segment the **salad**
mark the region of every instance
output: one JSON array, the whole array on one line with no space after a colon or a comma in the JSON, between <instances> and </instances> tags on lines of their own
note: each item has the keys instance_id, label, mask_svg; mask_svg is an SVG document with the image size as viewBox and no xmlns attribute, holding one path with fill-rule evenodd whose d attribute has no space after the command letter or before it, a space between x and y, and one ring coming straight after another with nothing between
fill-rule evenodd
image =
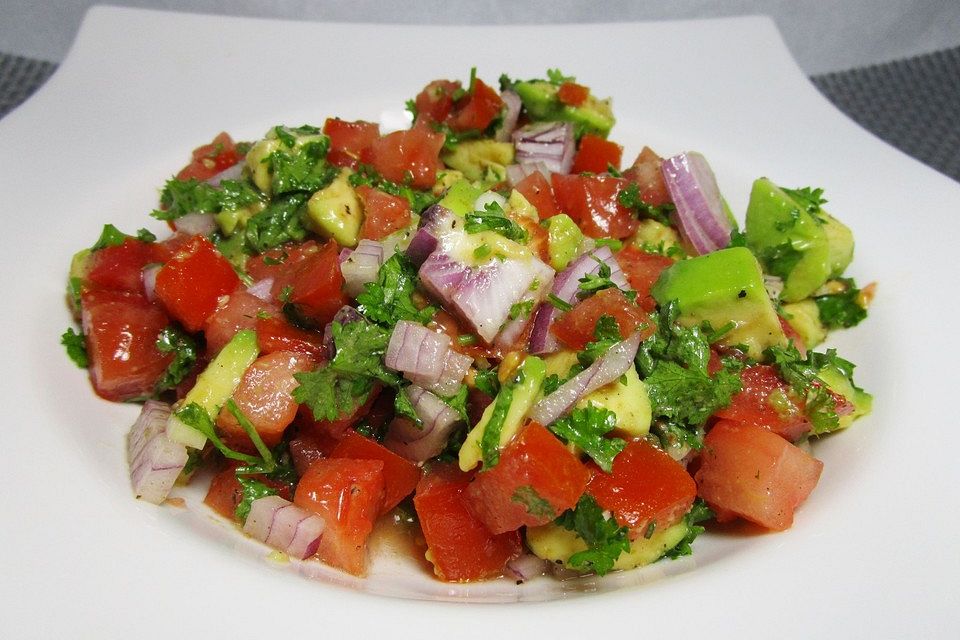
<instances>
[{"instance_id":1,"label":"salad","mask_svg":"<svg viewBox=\"0 0 960 640\"><path fill-rule=\"evenodd\" d=\"M164 184L154 216L172 230L163 240L144 228L130 236L108 223L96 243L73 256L67 298L79 325L61 336L69 356L88 371L95 392L108 401L144 403L126 441L134 496L161 505L184 483L209 481L205 504L251 536L293 559L316 559L357 576L367 572L369 538L380 518L402 522L438 579L452 582L620 571L691 553L693 540L706 528L739 519L770 532L786 529L821 477L810 444L870 412L872 397L853 382L854 365L832 350L814 351L830 332L864 320L874 289L843 275L853 256L853 233L829 212L821 188L786 188L764 177L755 180L742 230L727 205L705 156L693 151L662 157L647 147L625 168L622 147L608 137L615 122L610 103L556 69L535 80L499 79L499 92L471 72L468 82L435 80L409 101L410 128L383 133L376 123L329 118L321 126L274 126L258 142L236 142L225 132L194 151L190 163Z\"/></svg>"}]
</instances>

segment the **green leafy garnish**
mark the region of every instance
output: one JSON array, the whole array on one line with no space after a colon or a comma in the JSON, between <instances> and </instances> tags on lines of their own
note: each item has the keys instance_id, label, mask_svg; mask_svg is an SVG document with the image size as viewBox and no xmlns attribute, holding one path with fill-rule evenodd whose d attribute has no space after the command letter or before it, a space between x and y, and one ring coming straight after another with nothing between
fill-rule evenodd
<instances>
[{"instance_id":1,"label":"green leafy garnish","mask_svg":"<svg viewBox=\"0 0 960 640\"><path fill-rule=\"evenodd\" d=\"M588 549L572 555L567 562L567 566L585 571L592 571L601 577L612 570L621 553L630 551L630 545L627 528L619 526L615 519L604 517L602 510L593 497L585 493L579 500L575 508L567 511L556 520L557 524L573 532L586 543Z\"/></svg>"},{"instance_id":2,"label":"green leafy garnish","mask_svg":"<svg viewBox=\"0 0 960 640\"><path fill-rule=\"evenodd\" d=\"M589 366L609 350L609 348L623 340L618 323L612 316L604 314L599 317L594 327L594 340L586 344L584 348L578 355L578 360L584 368Z\"/></svg>"},{"instance_id":3,"label":"green leafy garnish","mask_svg":"<svg viewBox=\"0 0 960 640\"><path fill-rule=\"evenodd\" d=\"M550 430L567 442L575 444L585 452L607 473L611 472L614 458L627 446L625 441L619 438L610 438L604 437L617 426L617 416L613 411L595 405L591 402L584 408L575 409L568 415L557 420L549 426Z\"/></svg>"},{"instance_id":4,"label":"green leafy garnish","mask_svg":"<svg viewBox=\"0 0 960 640\"><path fill-rule=\"evenodd\" d=\"M101 234L96 242L90 249L93 252L112 246L117 246L122 245L125 240L133 237L144 242L152 242L156 240L156 236L147 229L139 229L136 236L131 236L121 231L112 224L106 224L103 228Z\"/></svg>"},{"instance_id":5,"label":"green leafy garnish","mask_svg":"<svg viewBox=\"0 0 960 640\"><path fill-rule=\"evenodd\" d=\"M338 175L340 168L328 163L326 157L330 142L328 137L319 133L315 127L304 126L296 129L275 126L274 132L285 148L278 149L265 158L264 162L268 164L272 172L271 185L272 191L276 196L296 192L312 193L327 187ZM302 136L308 139L301 140Z\"/></svg>"},{"instance_id":6,"label":"green leafy garnish","mask_svg":"<svg viewBox=\"0 0 960 640\"><path fill-rule=\"evenodd\" d=\"M699 497L692 506L690 511L683 517L688 530L684 538L674 547L665 553L665 557L676 559L683 556L687 556L692 554L692 543L699 535L705 531L704 527L697 523L714 518L714 513Z\"/></svg>"},{"instance_id":7,"label":"green leafy garnish","mask_svg":"<svg viewBox=\"0 0 960 640\"><path fill-rule=\"evenodd\" d=\"M527 233L525 229L505 216L503 210L497 202L491 202L486 204L484 212L473 212L466 215L465 230L469 233L477 233L485 231L492 231L511 240L522 243L527 242Z\"/></svg>"},{"instance_id":8,"label":"green leafy garnish","mask_svg":"<svg viewBox=\"0 0 960 640\"><path fill-rule=\"evenodd\" d=\"M243 462L247 464L255 464L262 463L262 458L235 451L227 446L217 435L213 422L209 414L199 404L192 402L178 410L175 415L183 423L195 429L205 436L225 457Z\"/></svg>"},{"instance_id":9,"label":"green leafy garnish","mask_svg":"<svg viewBox=\"0 0 960 640\"><path fill-rule=\"evenodd\" d=\"M618 200L621 205L632 210L642 217L650 218L667 226L671 226L670 216L675 210L675 206L671 203L665 203L661 205L652 205L643 201L638 185L634 183L630 183L625 188L621 190L618 196Z\"/></svg>"},{"instance_id":10,"label":"green leafy garnish","mask_svg":"<svg viewBox=\"0 0 960 640\"><path fill-rule=\"evenodd\" d=\"M302 193L295 193L286 196L275 198L270 205L249 219L244 230L244 238L248 252L257 255L288 242L305 240L307 233L303 219L304 208L309 196Z\"/></svg>"},{"instance_id":11,"label":"green leafy garnish","mask_svg":"<svg viewBox=\"0 0 960 640\"><path fill-rule=\"evenodd\" d=\"M500 437L513 397L513 384L503 384L500 389L494 401L494 407L489 419L484 428L480 444L482 455L483 464L485 468L491 468L499 462L500 452Z\"/></svg>"},{"instance_id":12,"label":"green leafy garnish","mask_svg":"<svg viewBox=\"0 0 960 640\"><path fill-rule=\"evenodd\" d=\"M552 293L547 295L547 301L553 306L560 311L564 312L569 311L573 308L573 305L567 302Z\"/></svg>"},{"instance_id":13,"label":"green leafy garnish","mask_svg":"<svg viewBox=\"0 0 960 640\"><path fill-rule=\"evenodd\" d=\"M84 335L81 333L75 332L73 328L69 328L61 335L61 343L66 349L68 357L80 368L87 368L89 365L89 359L86 347Z\"/></svg>"},{"instance_id":14,"label":"green leafy garnish","mask_svg":"<svg viewBox=\"0 0 960 640\"><path fill-rule=\"evenodd\" d=\"M819 377L819 371L828 366L834 367L853 384L852 378L855 365L849 361L839 357L834 349L830 349L825 353L809 352L804 359L792 343L786 347L773 346L763 353L772 360L782 377L800 397L805 399L804 411L812 426L812 434L823 434L839 428L839 417L836 411L836 400L825 383Z\"/></svg>"},{"instance_id":15,"label":"green leafy garnish","mask_svg":"<svg viewBox=\"0 0 960 640\"><path fill-rule=\"evenodd\" d=\"M566 76L560 69L554 68L546 70L547 79L550 83L558 86L566 82L574 83L576 80L575 76Z\"/></svg>"},{"instance_id":16,"label":"green leafy garnish","mask_svg":"<svg viewBox=\"0 0 960 640\"><path fill-rule=\"evenodd\" d=\"M859 303L861 291L856 285L853 279L844 278L839 280L844 286L845 290L839 293L813 297L818 309L820 321L829 329L846 328L852 327L858 324L867 317L867 310Z\"/></svg>"},{"instance_id":17,"label":"green leafy garnish","mask_svg":"<svg viewBox=\"0 0 960 640\"><path fill-rule=\"evenodd\" d=\"M525 318L529 317L534 307L535 302L533 299L519 302L512 305L510 309L509 316L512 321L520 318Z\"/></svg>"},{"instance_id":18,"label":"green leafy garnish","mask_svg":"<svg viewBox=\"0 0 960 640\"><path fill-rule=\"evenodd\" d=\"M170 325L161 331L156 342L156 348L163 353L174 353L174 358L168 366L163 376L157 384L156 388L158 392L174 388L181 383L194 367L198 354L196 342L192 337L174 325Z\"/></svg>"},{"instance_id":19,"label":"green leafy garnish","mask_svg":"<svg viewBox=\"0 0 960 640\"><path fill-rule=\"evenodd\" d=\"M817 215L821 213L821 205L829 202L822 197L824 189L820 188L811 189L809 186L797 189L792 189L782 188L782 190L804 208L806 212L812 215L815 220L821 223L825 221Z\"/></svg>"},{"instance_id":20,"label":"green leafy garnish","mask_svg":"<svg viewBox=\"0 0 960 640\"><path fill-rule=\"evenodd\" d=\"M357 296L358 308L363 315L372 321L391 328L402 319L426 325L438 310L431 306L420 309L416 306L413 300L417 278L417 272L411 261L401 251L389 258L379 269L376 281L364 284L364 291Z\"/></svg>"},{"instance_id":21,"label":"green leafy garnish","mask_svg":"<svg viewBox=\"0 0 960 640\"><path fill-rule=\"evenodd\" d=\"M500 387L499 378L495 369L488 369L484 370L478 370L475 375L475 386L483 393L492 398L498 394Z\"/></svg>"},{"instance_id":22,"label":"green leafy garnish","mask_svg":"<svg viewBox=\"0 0 960 640\"><path fill-rule=\"evenodd\" d=\"M172 178L165 185L160 198L161 208L153 211L150 215L159 220L170 221L191 213L217 213L223 211L235 211L260 201L261 197L257 190L247 182L235 180L223 180L218 187L195 179L179 180Z\"/></svg>"},{"instance_id":23,"label":"green leafy garnish","mask_svg":"<svg viewBox=\"0 0 960 640\"><path fill-rule=\"evenodd\" d=\"M524 485L517 488L511 496L511 502L519 503L524 506L528 514L536 517L552 519L556 517L556 513L551 503L541 496L532 485Z\"/></svg>"},{"instance_id":24,"label":"green leafy garnish","mask_svg":"<svg viewBox=\"0 0 960 640\"><path fill-rule=\"evenodd\" d=\"M394 401L394 409L397 416L405 417L411 420L417 427L422 429L423 425L423 421L418 415L408 395L404 392L403 387L397 391Z\"/></svg>"},{"instance_id":25,"label":"green leafy garnish","mask_svg":"<svg viewBox=\"0 0 960 640\"><path fill-rule=\"evenodd\" d=\"M286 485L292 493L296 486L298 479L289 451L285 445L281 444L271 452L271 464L268 466L263 463L239 467L234 471L242 490L242 496L235 511L236 518L242 523L246 522L253 500L279 493L277 489L249 475L259 475L278 484Z\"/></svg>"},{"instance_id":26,"label":"green leafy garnish","mask_svg":"<svg viewBox=\"0 0 960 640\"><path fill-rule=\"evenodd\" d=\"M618 285L611 280L612 270L608 264L595 256L591 256L599 265L598 273L585 273L579 280L578 297L583 298L609 288L619 288ZM632 301L636 298L636 291L631 290L623 291L626 297Z\"/></svg>"}]
</instances>

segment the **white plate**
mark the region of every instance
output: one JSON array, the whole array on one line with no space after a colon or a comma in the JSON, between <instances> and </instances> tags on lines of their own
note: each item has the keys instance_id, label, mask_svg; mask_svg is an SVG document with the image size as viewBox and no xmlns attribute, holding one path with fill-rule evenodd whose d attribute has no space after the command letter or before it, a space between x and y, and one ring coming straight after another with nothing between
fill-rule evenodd
<instances>
[{"instance_id":1,"label":"white plate","mask_svg":"<svg viewBox=\"0 0 960 640\"><path fill-rule=\"evenodd\" d=\"M0 619L6 637L161 637L182 633L215 637L307 632L329 638L341 633L431 637L489 637L501 630L559 636L620 632L812 637L947 635L959 626L960 558L953 372L957 360L954 240L960 235L960 187L858 129L817 93L792 61L771 21L761 18L642 24L529 27L432 27L312 24L97 8L90 13L67 60L41 92L0 123L0 176L3 210L4 389L0 447L5 472L0 496ZM694 557L573 589L601 593L553 602L486 605L405 600L371 595L363 590L469 601L541 599L559 589L551 583L459 587L440 584L384 559L367 583L307 578L264 561L265 551L204 512L136 503L129 494L121 437L137 409L99 401L57 342L70 320L62 296L69 256L94 240L105 221L130 230L146 225L162 180L185 162L190 149L224 129L241 139L257 137L274 124L320 123L329 115L376 120L401 111L404 101L437 76L463 78L474 64L483 78L539 76L550 66L574 73L600 95L613 95L618 123L611 137L626 144L628 157L646 143L665 155L696 148L711 161L727 199L742 216L752 179L764 174L786 185L824 186L832 211L854 229L859 247L852 272L861 282L881 282L869 322L836 338L841 352L859 364L858 382L876 395L875 414L815 447L826 466L821 483L789 532L746 538L707 536L697 542Z\"/></svg>"}]
</instances>

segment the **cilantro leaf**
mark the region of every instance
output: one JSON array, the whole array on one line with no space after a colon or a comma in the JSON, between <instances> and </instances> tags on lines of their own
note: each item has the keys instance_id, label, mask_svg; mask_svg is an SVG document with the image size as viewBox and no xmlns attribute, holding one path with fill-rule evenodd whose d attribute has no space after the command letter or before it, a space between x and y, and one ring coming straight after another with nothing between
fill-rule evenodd
<instances>
[{"instance_id":1,"label":"cilantro leaf","mask_svg":"<svg viewBox=\"0 0 960 640\"><path fill-rule=\"evenodd\" d=\"M500 389L500 385L496 369L478 370L475 375L474 384L479 390L491 398L496 396Z\"/></svg>"},{"instance_id":2,"label":"cilantro leaf","mask_svg":"<svg viewBox=\"0 0 960 640\"><path fill-rule=\"evenodd\" d=\"M824 221L815 214L821 213L821 205L829 202L822 197L824 189L820 188L811 189L810 187L805 187L796 189L781 188L785 193L792 198L799 204L819 222Z\"/></svg>"},{"instance_id":3,"label":"cilantro leaf","mask_svg":"<svg viewBox=\"0 0 960 640\"><path fill-rule=\"evenodd\" d=\"M553 519L557 516L552 504L540 495L533 486L529 485L518 486L511 496L511 502L518 503L524 506L528 514L537 517Z\"/></svg>"},{"instance_id":4,"label":"cilantro leaf","mask_svg":"<svg viewBox=\"0 0 960 640\"><path fill-rule=\"evenodd\" d=\"M550 83L556 85L560 85L566 82L574 83L577 79L573 76L566 76L560 69L552 68L546 71L547 78Z\"/></svg>"},{"instance_id":5,"label":"cilantro leaf","mask_svg":"<svg viewBox=\"0 0 960 640\"><path fill-rule=\"evenodd\" d=\"M177 411L175 415L180 421L202 433L225 457L251 464L256 464L262 462L261 458L236 451L230 448L221 440L216 432L212 419L205 409L195 402L191 402Z\"/></svg>"},{"instance_id":6,"label":"cilantro leaf","mask_svg":"<svg viewBox=\"0 0 960 640\"><path fill-rule=\"evenodd\" d=\"M524 301L518 302L512 305L510 309L509 317L512 321L520 318L526 318L531 315L535 302L532 298Z\"/></svg>"},{"instance_id":7,"label":"cilantro leaf","mask_svg":"<svg viewBox=\"0 0 960 640\"><path fill-rule=\"evenodd\" d=\"M83 333L75 332L73 328L69 328L61 335L61 343L66 349L68 357L80 368L87 368L90 364Z\"/></svg>"},{"instance_id":8,"label":"cilantro leaf","mask_svg":"<svg viewBox=\"0 0 960 640\"><path fill-rule=\"evenodd\" d=\"M667 226L671 226L670 216L675 210L675 206L671 203L665 203L661 205L652 205L647 203L643 200L639 190L639 186L634 183L629 183L618 195L618 200L621 205L633 211L642 217L650 218Z\"/></svg>"},{"instance_id":9,"label":"cilantro leaf","mask_svg":"<svg viewBox=\"0 0 960 640\"><path fill-rule=\"evenodd\" d=\"M557 420L549 426L550 430L567 442L575 444L585 452L607 473L611 472L614 458L627 446L625 441L619 438L609 438L603 437L617 426L617 416L613 411L595 405L591 402L586 407L574 410L568 415Z\"/></svg>"},{"instance_id":10,"label":"cilantro leaf","mask_svg":"<svg viewBox=\"0 0 960 640\"><path fill-rule=\"evenodd\" d=\"M272 174L271 185L273 194L280 195L296 192L316 192L328 186L340 172L340 168L330 164L326 160L330 142L328 137L319 133L315 127L304 126L294 129L283 127L275 127L274 132L285 148L277 149L265 158L264 162L268 164ZM304 140L300 140L304 136L311 136Z\"/></svg>"},{"instance_id":11,"label":"cilantro leaf","mask_svg":"<svg viewBox=\"0 0 960 640\"><path fill-rule=\"evenodd\" d=\"M241 499L238 503L235 510L235 516L241 523L245 523L250 512L252 504L255 500L265 497L277 495L278 491L274 488L267 485L261 481L256 479L237 474L237 480L241 488Z\"/></svg>"},{"instance_id":12,"label":"cilantro leaf","mask_svg":"<svg viewBox=\"0 0 960 640\"><path fill-rule=\"evenodd\" d=\"M839 427L839 417L836 411L836 400L825 383L819 377L819 371L829 365L835 367L852 382L853 363L839 357L834 349L830 349L825 353L809 352L804 359L792 343L787 347L773 346L763 353L773 361L781 376L805 402L804 412L811 421L813 433L818 435L832 431Z\"/></svg>"},{"instance_id":13,"label":"cilantro leaf","mask_svg":"<svg viewBox=\"0 0 960 640\"><path fill-rule=\"evenodd\" d=\"M217 213L223 211L234 211L260 201L260 195L251 185L244 181L232 180L223 180L218 187L195 179L183 180L171 178L162 189L160 200L161 208L153 211L150 215L159 220L170 221L191 213Z\"/></svg>"},{"instance_id":14,"label":"cilantro leaf","mask_svg":"<svg viewBox=\"0 0 960 640\"><path fill-rule=\"evenodd\" d=\"M395 414L410 419L418 428L422 429L423 425L423 421L416 412L415 408L408 395L404 392L403 387L397 391L394 401L394 406Z\"/></svg>"},{"instance_id":15,"label":"cilantro leaf","mask_svg":"<svg viewBox=\"0 0 960 640\"><path fill-rule=\"evenodd\" d=\"M431 306L419 309L413 301L417 273L413 264L405 254L398 252L389 258L379 269L376 281L365 284L364 289L357 297L359 311L370 320L391 328L402 319L424 324L428 323L438 309Z\"/></svg>"},{"instance_id":16,"label":"cilantro leaf","mask_svg":"<svg viewBox=\"0 0 960 640\"><path fill-rule=\"evenodd\" d=\"M279 484L286 485L292 493L296 486L298 479L287 445L281 444L271 452L271 464L268 469L263 463L239 467L234 471L242 491L242 496L235 511L236 518L242 523L246 522L253 500L280 493L274 485ZM259 479L248 477L252 475L259 475L273 481L274 486L268 485Z\"/></svg>"},{"instance_id":17,"label":"cilantro leaf","mask_svg":"<svg viewBox=\"0 0 960 640\"><path fill-rule=\"evenodd\" d=\"M283 197L277 198L266 208L253 216L247 221L244 236L247 250L255 255L263 253L269 249L291 241L302 241L308 235L303 220L303 209L309 197L306 193L295 193Z\"/></svg>"},{"instance_id":18,"label":"cilantro leaf","mask_svg":"<svg viewBox=\"0 0 960 640\"><path fill-rule=\"evenodd\" d=\"M620 527L614 518L605 518L601 509L594 498L588 494L583 494L579 500L575 508L567 511L556 521L557 524L573 532L587 544L588 549L572 555L567 563L570 567L586 571L592 571L601 576L612 570L616 561L622 553L630 550L627 527Z\"/></svg>"},{"instance_id":19,"label":"cilantro leaf","mask_svg":"<svg viewBox=\"0 0 960 640\"><path fill-rule=\"evenodd\" d=\"M684 517L684 521L688 528L686 535L677 545L665 553L665 557L676 559L683 556L687 556L692 554L692 543L699 535L705 531L704 527L697 523L713 518L714 514L701 498L697 498L690 510Z\"/></svg>"},{"instance_id":20,"label":"cilantro leaf","mask_svg":"<svg viewBox=\"0 0 960 640\"><path fill-rule=\"evenodd\" d=\"M694 426L701 426L718 409L728 405L733 395L741 389L740 377L733 371L722 369L712 376L703 371L683 367L674 361L664 361L659 363L651 375L645 379L653 411L656 415L665 417L670 420Z\"/></svg>"},{"instance_id":21,"label":"cilantro leaf","mask_svg":"<svg viewBox=\"0 0 960 640\"><path fill-rule=\"evenodd\" d=\"M118 246L122 244L126 238L131 237L122 232L112 224L105 224L99 237L95 244L90 248L92 252L111 246Z\"/></svg>"},{"instance_id":22,"label":"cilantro leaf","mask_svg":"<svg viewBox=\"0 0 960 640\"><path fill-rule=\"evenodd\" d=\"M578 355L578 360L584 368L589 366L606 352L609 348L623 340L618 323L615 318L604 313L598 319L594 327L594 340L586 344L583 350Z\"/></svg>"},{"instance_id":23,"label":"cilantro leaf","mask_svg":"<svg viewBox=\"0 0 960 640\"><path fill-rule=\"evenodd\" d=\"M472 234L487 231L492 231L511 240L525 244L527 240L527 233L525 229L506 216L498 203L490 202L485 207L485 212L475 211L466 215L465 231Z\"/></svg>"},{"instance_id":24,"label":"cilantro leaf","mask_svg":"<svg viewBox=\"0 0 960 640\"><path fill-rule=\"evenodd\" d=\"M161 331L156 342L156 348L162 353L173 353L174 357L156 387L158 392L174 388L181 383L194 367L198 354L196 342L193 338L175 326L171 325Z\"/></svg>"},{"instance_id":25,"label":"cilantro leaf","mask_svg":"<svg viewBox=\"0 0 960 640\"><path fill-rule=\"evenodd\" d=\"M867 317L867 310L859 303L861 290L857 288L854 280L844 278L839 281L845 286L845 290L839 293L814 297L813 299L817 306L820 320L828 329L849 328L858 324Z\"/></svg>"},{"instance_id":26,"label":"cilantro leaf","mask_svg":"<svg viewBox=\"0 0 960 640\"><path fill-rule=\"evenodd\" d=\"M500 437L513 397L513 385L506 384L501 387L494 401L494 407L482 435L480 445L484 468L491 468L499 462L500 452Z\"/></svg>"}]
</instances>

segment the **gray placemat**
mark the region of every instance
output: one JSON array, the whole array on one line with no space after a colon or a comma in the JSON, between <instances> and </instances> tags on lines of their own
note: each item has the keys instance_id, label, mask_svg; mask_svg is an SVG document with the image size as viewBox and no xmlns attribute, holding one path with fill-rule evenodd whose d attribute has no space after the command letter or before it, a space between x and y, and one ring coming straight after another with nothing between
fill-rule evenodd
<instances>
[{"instance_id":1,"label":"gray placemat","mask_svg":"<svg viewBox=\"0 0 960 640\"><path fill-rule=\"evenodd\" d=\"M960 182L960 47L888 63L811 77L816 87L840 109L864 127L901 150ZM56 64L0 53L0 118L20 104L45 82L56 69Z\"/></svg>"}]
</instances>

